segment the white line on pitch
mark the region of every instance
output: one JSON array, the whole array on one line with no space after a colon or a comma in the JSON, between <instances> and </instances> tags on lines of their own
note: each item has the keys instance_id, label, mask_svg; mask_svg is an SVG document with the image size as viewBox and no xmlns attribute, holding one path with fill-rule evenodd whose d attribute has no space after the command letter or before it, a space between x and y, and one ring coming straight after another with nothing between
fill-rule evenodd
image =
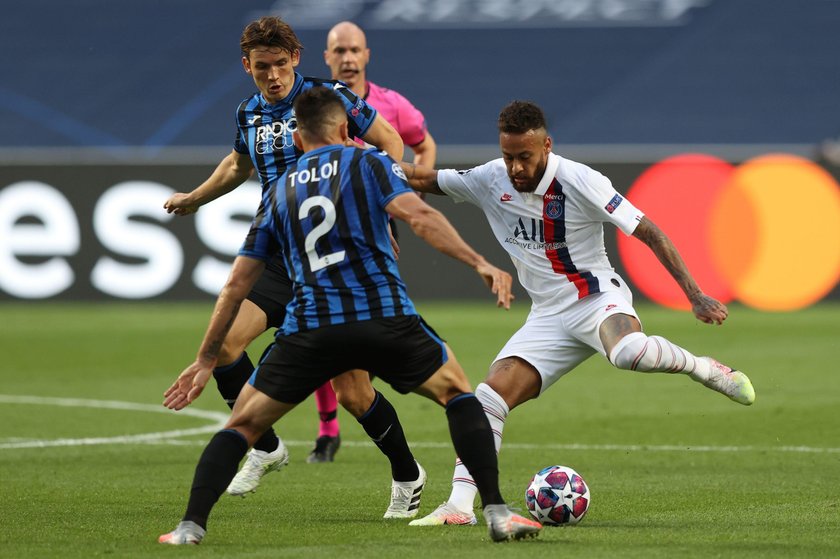
<instances>
[{"instance_id":1,"label":"white line on pitch","mask_svg":"<svg viewBox=\"0 0 840 559\"><path fill-rule=\"evenodd\" d=\"M92 408L161 413L202 418L215 421L210 425L195 428L109 437L68 438L45 440L38 440L14 438L0 443L0 449L40 448L68 446L81 446L111 444L155 443L179 437L217 432L225 423L229 414L193 408L189 408L175 412L167 409L160 405L114 401L67 398L53 398L45 397L4 395L0 394L0 403Z\"/></svg>"},{"instance_id":2,"label":"white line on pitch","mask_svg":"<svg viewBox=\"0 0 840 559\"><path fill-rule=\"evenodd\" d=\"M668 445L629 445L607 444L573 444L551 443L506 443L502 444L504 450L532 451L537 450L609 451L672 452L774 452L797 453L832 454L840 453L840 448L822 447L794 446L765 447L759 446ZM417 442L409 441L411 448L448 449L453 448L451 442ZM207 440L195 441L161 441L148 441L149 444L190 444L198 446L206 445ZM342 439L341 445L349 447L367 447L374 448L374 444L369 441L354 441ZM283 439L284 445L292 447L309 447L313 446L313 441L303 441Z\"/></svg>"},{"instance_id":3,"label":"white line on pitch","mask_svg":"<svg viewBox=\"0 0 840 559\"><path fill-rule=\"evenodd\" d=\"M207 440L185 441L177 438L216 432L224 426L228 413L189 408L174 412L159 405L127 402L84 399L4 395L0 394L0 403L80 407L150 412L213 419L213 424L201 427L125 436L43 440L15 438L0 439L0 449L36 448L114 444L190 445L204 446ZM840 448L799 446L762 446L665 445L574 444L544 443L504 443L504 450L546 450L668 452L755 452L839 454ZM409 442L413 448L451 449L451 442ZM350 447L374 447L371 441L358 441L342 440L342 445ZM284 440L285 445L295 447L308 447L312 445L311 441Z\"/></svg>"}]
</instances>

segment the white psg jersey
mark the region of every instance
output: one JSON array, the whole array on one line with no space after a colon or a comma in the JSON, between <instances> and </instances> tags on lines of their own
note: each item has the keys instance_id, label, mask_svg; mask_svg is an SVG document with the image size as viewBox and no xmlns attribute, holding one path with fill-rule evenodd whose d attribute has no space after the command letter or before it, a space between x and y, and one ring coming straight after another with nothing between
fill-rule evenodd
<instances>
[{"instance_id":1,"label":"white psg jersey","mask_svg":"<svg viewBox=\"0 0 840 559\"><path fill-rule=\"evenodd\" d=\"M544 175L534 193L520 193L514 189L501 158L466 171L439 170L437 179L441 190L458 202L467 201L478 206L483 210L498 241L509 254L517 270L519 280L532 299L532 314L547 314L559 312L574 302L592 293L624 289L623 281L614 271L607 257L604 242L603 222L611 222L630 236L644 215L613 188L609 179L587 166L550 153Z\"/></svg>"}]
</instances>

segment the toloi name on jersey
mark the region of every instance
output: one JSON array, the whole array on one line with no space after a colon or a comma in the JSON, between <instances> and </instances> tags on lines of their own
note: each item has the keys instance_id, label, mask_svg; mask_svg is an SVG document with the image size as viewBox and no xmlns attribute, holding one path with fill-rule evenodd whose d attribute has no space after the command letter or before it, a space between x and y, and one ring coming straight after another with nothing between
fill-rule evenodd
<instances>
[{"instance_id":1,"label":"toloi name on jersey","mask_svg":"<svg viewBox=\"0 0 840 559\"><path fill-rule=\"evenodd\" d=\"M290 187L295 187L299 183L318 182L323 179L328 179L338 174L338 164L337 160L322 164L319 168L311 169L303 169L295 171L289 174Z\"/></svg>"}]
</instances>

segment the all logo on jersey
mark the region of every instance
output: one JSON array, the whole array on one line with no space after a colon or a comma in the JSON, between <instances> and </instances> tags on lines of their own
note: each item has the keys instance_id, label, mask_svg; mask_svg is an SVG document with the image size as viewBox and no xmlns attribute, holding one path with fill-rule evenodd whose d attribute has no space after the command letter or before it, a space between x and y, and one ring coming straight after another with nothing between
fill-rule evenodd
<instances>
[{"instance_id":1,"label":"all logo on jersey","mask_svg":"<svg viewBox=\"0 0 840 559\"><path fill-rule=\"evenodd\" d=\"M503 202L507 202L512 200L513 199L511 194L507 193L505 193L501 195L500 200Z\"/></svg>"},{"instance_id":2,"label":"all logo on jersey","mask_svg":"<svg viewBox=\"0 0 840 559\"><path fill-rule=\"evenodd\" d=\"M544 227L544 223L542 220L530 219L530 224L528 224L520 218L517 225L514 229L514 238L521 239L525 241L536 241L541 243L545 243Z\"/></svg>"},{"instance_id":3,"label":"all logo on jersey","mask_svg":"<svg viewBox=\"0 0 840 559\"><path fill-rule=\"evenodd\" d=\"M399 164L395 162L392 166L392 171L395 175L404 180L408 180L403 170Z\"/></svg>"},{"instance_id":4,"label":"all logo on jersey","mask_svg":"<svg viewBox=\"0 0 840 559\"><path fill-rule=\"evenodd\" d=\"M546 242L545 229L545 222L534 218L528 219L519 218L514 226L513 234L505 238L504 242L516 245L524 249L541 251L548 250L560 250L567 247L565 240L551 241Z\"/></svg>"},{"instance_id":5,"label":"all logo on jersey","mask_svg":"<svg viewBox=\"0 0 840 559\"><path fill-rule=\"evenodd\" d=\"M618 194L616 194L605 207L605 209L608 213L612 214L617 208L621 203L624 199Z\"/></svg>"}]
</instances>

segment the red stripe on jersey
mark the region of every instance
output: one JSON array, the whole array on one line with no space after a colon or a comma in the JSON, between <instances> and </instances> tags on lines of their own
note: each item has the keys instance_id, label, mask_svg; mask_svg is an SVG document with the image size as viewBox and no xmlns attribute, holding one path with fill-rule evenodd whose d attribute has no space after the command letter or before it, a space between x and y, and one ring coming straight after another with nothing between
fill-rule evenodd
<instances>
[{"instance_id":1,"label":"red stripe on jersey","mask_svg":"<svg viewBox=\"0 0 840 559\"><path fill-rule=\"evenodd\" d=\"M580 274L571 259L568 249L565 245L565 206L562 194L562 188L555 177L543 197L543 215L545 230L546 246L545 253L552 266L553 271L567 277L568 281L575 285L578 291L578 300L592 293L590 280ZM549 248L558 243L563 243L563 248Z\"/></svg>"}]
</instances>

